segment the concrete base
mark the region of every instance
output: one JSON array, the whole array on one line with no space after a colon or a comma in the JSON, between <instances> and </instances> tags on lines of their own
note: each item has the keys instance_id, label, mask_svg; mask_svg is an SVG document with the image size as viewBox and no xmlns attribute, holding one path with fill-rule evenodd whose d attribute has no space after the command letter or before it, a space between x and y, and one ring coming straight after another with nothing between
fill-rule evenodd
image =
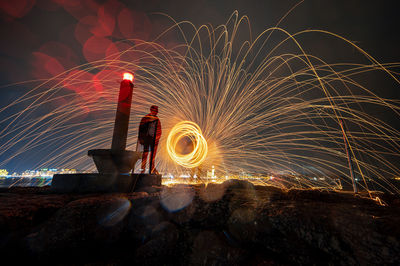
<instances>
[{"instance_id":1,"label":"concrete base","mask_svg":"<svg viewBox=\"0 0 400 266\"><path fill-rule=\"evenodd\" d=\"M133 174L121 175L90 173L92 174L58 174L54 175L52 180L51 189L53 192L68 193L82 193L115 192L132 192L150 186L161 186L161 175L149 174Z\"/></svg>"},{"instance_id":2,"label":"concrete base","mask_svg":"<svg viewBox=\"0 0 400 266\"><path fill-rule=\"evenodd\" d=\"M114 174L122 173L127 174L131 173L132 169L135 165L137 161L142 155L142 153L134 151L124 150L119 150L115 151L110 149L96 149L88 151L88 156L92 157L99 173Z\"/></svg>"}]
</instances>

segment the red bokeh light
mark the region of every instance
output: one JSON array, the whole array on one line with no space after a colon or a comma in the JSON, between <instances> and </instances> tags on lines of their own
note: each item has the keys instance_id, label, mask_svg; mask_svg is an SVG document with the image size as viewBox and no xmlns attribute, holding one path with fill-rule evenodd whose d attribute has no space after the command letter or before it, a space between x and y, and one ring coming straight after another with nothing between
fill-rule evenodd
<instances>
[{"instance_id":1,"label":"red bokeh light","mask_svg":"<svg viewBox=\"0 0 400 266\"><path fill-rule=\"evenodd\" d=\"M75 53L70 47L60 42L56 42L52 41L44 44L39 48L39 52L46 54L55 58L63 65L65 69L73 68L74 67L78 64L79 60L78 56Z\"/></svg>"},{"instance_id":2,"label":"red bokeh light","mask_svg":"<svg viewBox=\"0 0 400 266\"><path fill-rule=\"evenodd\" d=\"M12 1L0 1L0 9L1 9L10 16L16 18L20 18L24 17L27 13L29 13L32 8L35 4L36 0L14 0Z\"/></svg>"},{"instance_id":3,"label":"red bokeh light","mask_svg":"<svg viewBox=\"0 0 400 266\"><path fill-rule=\"evenodd\" d=\"M77 19L79 20L84 17L90 14L93 15L97 12L98 4L91 0L52 0L54 1L60 5L69 13Z\"/></svg>"},{"instance_id":4,"label":"red bokeh light","mask_svg":"<svg viewBox=\"0 0 400 266\"><path fill-rule=\"evenodd\" d=\"M97 95L102 98L112 102L113 101L115 102L117 96L116 95L115 87L117 86L117 78L120 74L120 72L117 72L113 70L107 69L103 69L93 76L93 85L95 89Z\"/></svg>"},{"instance_id":5,"label":"red bokeh light","mask_svg":"<svg viewBox=\"0 0 400 266\"><path fill-rule=\"evenodd\" d=\"M97 23L96 28L92 29L92 33L97 36L109 36L113 33L115 25L115 21L114 16L105 9L105 6L100 6L97 12Z\"/></svg>"},{"instance_id":6,"label":"red bokeh light","mask_svg":"<svg viewBox=\"0 0 400 266\"><path fill-rule=\"evenodd\" d=\"M63 86L68 89L73 91L90 107L90 103L94 103L98 102L99 97L98 93L95 93L92 82L94 75L86 71L80 70L74 70L69 72L67 76L63 81Z\"/></svg>"},{"instance_id":7,"label":"red bokeh light","mask_svg":"<svg viewBox=\"0 0 400 266\"><path fill-rule=\"evenodd\" d=\"M124 8L118 15L118 24L119 30L124 37L127 38L132 38L134 35L134 24L133 13L128 8Z\"/></svg>"},{"instance_id":8,"label":"red bokeh light","mask_svg":"<svg viewBox=\"0 0 400 266\"><path fill-rule=\"evenodd\" d=\"M74 34L76 39L83 45L84 45L87 40L91 37L93 36L92 28L95 28L97 23L97 18L94 16L87 16L81 19L80 19L75 28L75 30Z\"/></svg>"},{"instance_id":9,"label":"red bokeh light","mask_svg":"<svg viewBox=\"0 0 400 266\"><path fill-rule=\"evenodd\" d=\"M52 78L62 73L67 69L75 67L79 61L78 56L73 52L71 48L61 43L57 42L49 42L44 44L36 51L32 53L32 58L30 62L33 68L32 73L35 78L41 79L45 79Z\"/></svg>"},{"instance_id":10,"label":"red bokeh light","mask_svg":"<svg viewBox=\"0 0 400 266\"><path fill-rule=\"evenodd\" d=\"M149 40L152 30L152 23L148 17L145 13L127 9L126 8L119 12L117 20L118 20L118 27L120 32L125 38L130 39L136 39Z\"/></svg>"},{"instance_id":11,"label":"red bokeh light","mask_svg":"<svg viewBox=\"0 0 400 266\"><path fill-rule=\"evenodd\" d=\"M33 59L31 63L33 67L32 73L35 78L42 79L52 78L57 75L65 71L65 70L61 63L55 58L46 54L39 52L33 52Z\"/></svg>"},{"instance_id":12,"label":"red bokeh light","mask_svg":"<svg viewBox=\"0 0 400 266\"><path fill-rule=\"evenodd\" d=\"M101 60L105 59L107 50L108 51L117 51L119 50L115 47L116 48L112 47L114 45L111 40L108 39L103 37L92 36L92 37L88 39L85 43L83 47L83 54L87 61L90 62Z\"/></svg>"}]
</instances>

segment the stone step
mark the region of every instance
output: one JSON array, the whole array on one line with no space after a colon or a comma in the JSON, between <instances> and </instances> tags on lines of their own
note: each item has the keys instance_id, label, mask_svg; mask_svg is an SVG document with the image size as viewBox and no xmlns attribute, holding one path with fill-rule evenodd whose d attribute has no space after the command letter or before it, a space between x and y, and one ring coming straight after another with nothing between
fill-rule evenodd
<instances>
[{"instance_id":1,"label":"stone step","mask_svg":"<svg viewBox=\"0 0 400 266\"><path fill-rule=\"evenodd\" d=\"M51 192L64 193L96 193L103 192L101 193L116 192L130 192L135 191L152 186L161 186L161 175L151 174L110 174L88 173L84 174L80 173L78 174L57 174L53 176L51 187Z\"/></svg>"}]
</instances>

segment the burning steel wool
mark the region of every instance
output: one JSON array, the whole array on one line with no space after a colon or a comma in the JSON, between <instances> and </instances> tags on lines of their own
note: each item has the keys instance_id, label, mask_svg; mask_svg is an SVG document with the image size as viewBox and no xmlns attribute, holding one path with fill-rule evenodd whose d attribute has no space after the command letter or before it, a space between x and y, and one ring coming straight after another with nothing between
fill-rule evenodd
<instances>
[{"instance_id":1,"label":"burning steel wool","mask_svg":"<svg viewBox=\"0 0 400 266\"><path fill-rule=\"evenodd\" d=\"M394 70L400 63L380 63L354 43L336 34L320 30L305 30L292 34L279 27L267 28L253 39L247 17L240 17L235 11L225 24L214 27L208 24L197 27L189 22L171 22L171 27L152 41L130 39L113 42L115 49L102 60L94 60L67 70L35 86L27 93L0 110L10 115L2 122L0 154L9 154L6 160L0 163L0 167L12 161L21 161L39 149L46 151L46 155L37 160L37 167L49 165L93 171L94 167L85 152L95 147L109 148L118 91L116 82L124 71L135 73L135 83L127 149L135 150L139 121L152 104L158 105L164 132L156 159L158 171L166 176L189 175L190 168L205 172L215 166L213 176L224 179L239 176L251 178L257 176L269 177L270 184L280 181L278 186L336 188L338 177L351 184L348 160L349 156L360 189L369 190L378 188L396 193L400 190L389 182L389 178L400 175L400 131L375 113L382 112L395 119L400 119L400 106L398 102L378 96L359 75L383 75L398 86L400 77ZM318 39L328 47L331 40L340 41L344 47L359 53L361 63L342 61L329 64L301 45L304 38ZM178 147L184 139L189 139L192 150L180 152ZM172 33L177 43L164 45L162 39ZM348 130L341 130L341 120ZM342 140L346 140L347 150Z\"/></svg>"},{"instance_id":2,"label":"burning steel wool","mask_svg":"<svg viewBox=\"0 0 400 266\"><path fill-rule=\"evenodd\" d=\"M178 164L184 167L188 168L192 168L200 166L205 159L207 155L208 149L207 142L203 136L201 130L197 124L193 122L189 121L182 121L175 125L170 131L166 142L167 150L171 158ZM176 151L179 143L183 138L189 138L190 142L193 144L192 151L186 154L183 154Z\"/></svg>"}]
</instances>

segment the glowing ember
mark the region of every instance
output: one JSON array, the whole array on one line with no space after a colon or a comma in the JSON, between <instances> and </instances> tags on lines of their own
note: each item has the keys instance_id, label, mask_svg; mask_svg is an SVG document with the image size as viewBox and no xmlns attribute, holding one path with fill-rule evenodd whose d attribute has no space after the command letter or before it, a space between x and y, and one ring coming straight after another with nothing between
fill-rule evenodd
<instances>
[{"instance_id":1,"label":"glowing ember","mask_svg":"<svg viewBox=\"0 0 400 266\"><path fill-rule=\"evenodd\" d=\"M201 130L197 124L193 122L189 121L184 121L175 125L171 130L168 136L167 143L167 149L168 153L173 160L178 164L187 168L191 168L198 167L203 162L207 155L208 149L207 142L203 136ZM179 142L185 137L189 138L193 144L193 148L191 152L187 154L184 154L177 152L177 147Z\"/></svg>"}]
</instances>

